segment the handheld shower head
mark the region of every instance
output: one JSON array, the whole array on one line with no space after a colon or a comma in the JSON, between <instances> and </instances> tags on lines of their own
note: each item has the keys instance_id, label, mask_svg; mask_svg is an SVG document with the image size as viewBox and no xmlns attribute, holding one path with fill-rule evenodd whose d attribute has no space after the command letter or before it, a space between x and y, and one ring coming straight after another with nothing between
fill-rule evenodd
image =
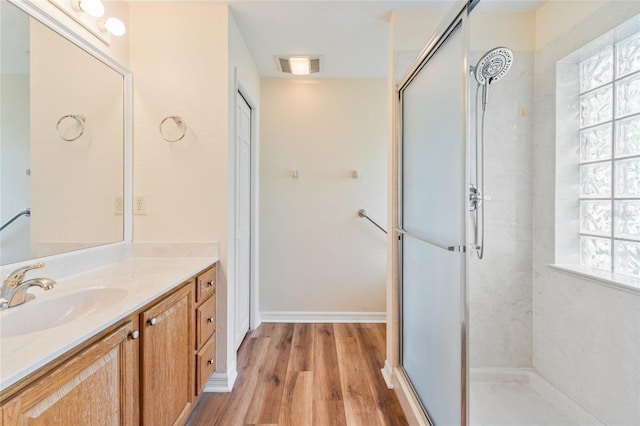
<instances>
[{"instance_id":1,"label":"handheld shower head","mask_svg":"<svg viewBox=\"0 0 640 426\"><path fill-rule=\"evenodd\" d=\"M502 78L509 70L513 62L513 54L511 50L505 47L498 47L489 51L482 56L476 65L474 74L477 81L483 87L482 94L482 107L485 111L488 97L488 86L494 82Z\"/></svg>"},{"instance_id":2,"label":"handheld shower head","mask_svg":"<svg viewBox=\"0 0 640 426\"><path fill-rule=\"evenodd\" d=\"M501 78L508 72L513 62L513 54L511 50L505 47L497 47L484 54L478 62L475 68L475 77L479 84L483 85L492 83L499 80Z\"/></svg>"},{"instance_id":3,"label":"handheld shower head","mask_svg":"<svg viewBox=\"0 0 640 426\"><path fill-rule=\"evenodd\" d=\"M513 62L513 54L511 50L505 47L497 47L487 52L481 57L473 71L475 77L479 85L478 90L482 85L482 110L480 122L478 122L478 97L476 91L476 127L475 150L476 154L475 183L471 192L474 198L475 207L474 229L476 252L479 259L483 259L484 251L485 217L484 210L485 202L477 203L483 199L488 199L483 197L484 193L484 143L485 115L489 89L489 85L503 77L509 70ZM479 229L481 232L479 236Z\"/></svg>"}]
</instances>

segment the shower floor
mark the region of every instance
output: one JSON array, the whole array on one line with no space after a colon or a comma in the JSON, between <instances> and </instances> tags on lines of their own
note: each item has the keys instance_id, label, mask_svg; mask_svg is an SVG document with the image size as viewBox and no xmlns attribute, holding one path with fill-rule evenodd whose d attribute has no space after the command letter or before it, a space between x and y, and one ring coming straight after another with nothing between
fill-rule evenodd
<instances>
[{"instance_id":1,"label":"shower floor","mask_svg":"<svg viewBox=\"0 0 640 426\"><path fill-rule=\"evenodd\" d=\"M532 371L527 369L471 369L470 410L470 426L545 426L604 425L576 403Z\"/></svg>"}]
</instances>

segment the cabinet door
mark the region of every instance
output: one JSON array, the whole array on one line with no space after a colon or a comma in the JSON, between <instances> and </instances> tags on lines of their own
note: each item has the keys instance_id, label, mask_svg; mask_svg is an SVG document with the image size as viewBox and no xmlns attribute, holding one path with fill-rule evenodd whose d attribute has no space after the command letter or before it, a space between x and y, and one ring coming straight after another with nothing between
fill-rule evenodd
<instances>
[{"instance_id":1,"label":"cabinet door","mask_svg":"<svg viewBox=\"0 0 640 426\"><path fill-rule=\"evenodd\" d=\"M136 401L138 397L134 383L139 380L135 371L138 356L136 343L128 337L133 330L132 322L128 322L61 365L46 376L26 388L2 406L3 425L132 425L137 424Z\"/></svg>"},{"instance_id":2,"label":"cabinet door","mask_svg":"<svg viewBox=\"0 0 640 426\"><path fill-rule=\"evenodd\" d=\"M192 408L194 389L194 363L193 348L195 343L194 328L193 286L186 286L146 311L141 316L142 339L141 384L142 424L147 425L160 426L184 423Z\"/></svg>"}]
</instances>

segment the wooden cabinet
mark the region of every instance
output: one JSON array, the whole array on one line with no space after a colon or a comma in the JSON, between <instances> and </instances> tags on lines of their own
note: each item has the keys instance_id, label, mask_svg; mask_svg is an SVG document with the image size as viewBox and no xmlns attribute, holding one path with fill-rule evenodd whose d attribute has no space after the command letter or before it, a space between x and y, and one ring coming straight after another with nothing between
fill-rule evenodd
<instances>
[{"instance_id":1,"label":"wooden cabinet","mask_svg":"<svg viewBox=\"0 0 640 426\"><path fill-rule=\"evenodd\" d=\"M196 302L199 304L209 297L215 294L216 284L216 266L214 265L213 267L203 272L197 276L196 281Z\"/></svg>"},{"instance_id":2,"label":"wooden cabinet","mask_svg":"<svg viewBox=\"0 0 640 426\"><path fill-rule=\"evenodd\" d=\"M214 265L175 288L176 290L153 301L119 324L115 325L44 367L8 390L3 390L0 403L0 426L29 425L179 425L185 423L197 398L216 366L216 266Z\"/></svg>"},{"instance_id":3,"label":"wooden cabinet","mask_svg":"<svg viewBox=\"0 0 640 426\"><path fill-rule=\"evenodd\" d=\"M198 306L196 310L196 349L201 348L207 340L211 338L215 332L216 328L216 299L215 294L211 294L214 297L210 297Z\"/></svg>"},{"instance_id":4,"label":"wooden cabinet","mask_svg":"<svg viewBox=\"0 0 640 426\"><path fill-rule=\"evenodd\" d=\"M216 363L216 265L196 276L196 336L195 353L196 373L195 396L198 396L202 391L210 375L215 371Z\"/></svg>"},{"instance_id":5,"label":"wooden cabinet","mask_svg":"<svg viewBox=\"0 0 640 426\"><path fill-rule=\"evenodd\" d=\"M206 385L208 379L215 370L216 366L216 345L214 339L210 339L200 350L196 352L196 389L198 395Z\"/></svg>"},{"instance_id":6,"label":"wooden cabinet","mask_svg":"<svg viewBox=\"0 0 640 426\"><path fill-rule=\"evenodd\" d=\"M138 359L137 342L130 337L134 327L135 319L119 327L67 361L48 374L13 397L2 406L2 426L25 425L138 425L137 365Z\"/></svg>"},{"instance_id":7,"label":"wooden cabinet","mask_svg":"<svg viewBox=\"0 0 640 426\"><path fill-rule=\"evenodd\" d=\"M194 330L193 280L191 283L142 313L140 318L142 331L141 350L141 394L142 424L156 426L181 424L185 422L192 408L194 383L194 360L193 356Z\"/></svg>"}]
</instances>

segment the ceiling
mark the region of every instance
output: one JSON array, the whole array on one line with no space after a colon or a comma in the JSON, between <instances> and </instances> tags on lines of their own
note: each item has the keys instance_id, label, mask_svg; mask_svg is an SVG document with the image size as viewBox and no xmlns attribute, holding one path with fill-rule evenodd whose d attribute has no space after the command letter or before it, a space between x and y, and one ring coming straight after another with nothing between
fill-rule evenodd
<instances>
[{"instance_id":1,"label":"ceiling","mask_svg":"<svg viewBox=\"0 0 640 426\"><path fill-rule=\"evenodd\" d=\"M389 22L390 12L394 10L449 10L456 1L452 0L390 0L358 0L352 1L306 0L273 1L269 0L228 0L230 8L262 77L283 77L288 76L277 70L275 55L321 55L321 71L313 77L346 78L385 78L388 72ZM545 0L482 0L484 9L516 11L536 10Z\"/></svg>"}]
</instances>

